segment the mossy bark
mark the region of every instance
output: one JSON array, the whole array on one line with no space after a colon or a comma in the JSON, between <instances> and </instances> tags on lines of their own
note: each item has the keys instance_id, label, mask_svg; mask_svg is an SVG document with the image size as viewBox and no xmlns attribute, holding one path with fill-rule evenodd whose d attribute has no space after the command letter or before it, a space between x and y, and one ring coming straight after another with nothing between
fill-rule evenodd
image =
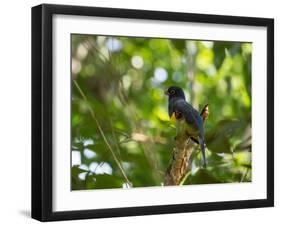
<instances>
[{"instance_id":1,"label":"mossy bark","mask_svg":"<svg viewBox=\"0 0 281 226\"><path fill-rule=\"evenodd\" d=\"M193 155L192 155L195 149L196 143L193 141L191 139L185 132L185 123L182 119L177 122L177 135L175 139L175 146L173 151L172 158L166 172L164 180L164 184L165 186L174 185L180 185L186 177L187 173L191 170L192 161L193 159ZM209 113L208 109L208 105L209 104L205 105L201 112L201 116L203 120L204 123Z\"/></svg>"}]
</instances>

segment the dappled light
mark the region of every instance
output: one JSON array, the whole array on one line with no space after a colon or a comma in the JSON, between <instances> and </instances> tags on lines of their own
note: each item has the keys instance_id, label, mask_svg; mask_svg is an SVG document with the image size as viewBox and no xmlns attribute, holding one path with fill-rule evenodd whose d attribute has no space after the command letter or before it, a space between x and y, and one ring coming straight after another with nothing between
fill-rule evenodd
<instances>
[{"instance_id":1,"label":"dappled light","mask_svg":"<svg viewBox=\"0 0 281 226\"><path fill-rule=\"evenodd\" d=\"M195 147L191 170L185 179L183 185L219 183L251 182L251 61L252 47L251 43L214 41L187 40L123 37L112 37L74 34L72 38L72 99L71 103L72 113L71 123L72 127L72 168L71 172L72 190L91 189L120 188L128 189L134 187L157 186L163 185L164 175L171 159L175 141L176 127L170 120L167 107L169 102L163 92L172 84L182 88L189 103L200 112L205 105L209 104L209 116L205 124L206 155L208 164L206 170L202 168L202 157L199 147Z\"/></svg>"}]
</instances>

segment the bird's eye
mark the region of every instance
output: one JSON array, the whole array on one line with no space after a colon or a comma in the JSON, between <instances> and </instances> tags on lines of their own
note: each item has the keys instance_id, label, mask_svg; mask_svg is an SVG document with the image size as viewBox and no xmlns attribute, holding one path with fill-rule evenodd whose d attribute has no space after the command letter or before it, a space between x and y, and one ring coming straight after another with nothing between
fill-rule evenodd
<instances>
[{"instance_id":1,"label":"bird's eye","mask_svg":"<svg viewBox=\"0 0 281 226\"><path fill-rule=\"evenodd\" d=\"M172 95L176 94L175 93L175 90L171 90L170 93Z\"/></svg>"}]
</instances>

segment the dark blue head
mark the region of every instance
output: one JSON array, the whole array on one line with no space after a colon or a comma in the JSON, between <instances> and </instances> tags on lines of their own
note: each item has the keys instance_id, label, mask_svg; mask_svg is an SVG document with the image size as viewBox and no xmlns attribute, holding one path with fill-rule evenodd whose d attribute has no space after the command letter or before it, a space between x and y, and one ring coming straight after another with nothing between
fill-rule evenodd
<instances>
[{"instance_id":1,"label":"dark blue head","mask_svg":"<svg viewBox=\"0 0 281 226\"><path fill-rule=\"evenodd\" d=\"M175 97L180 98L181 98L185 99L185 95L183 91L180 87L174 86L170 86L172 87L169 87L167 91L164 93L169 96L169 99L171 99Z\"/></svg>"}]
</instances>

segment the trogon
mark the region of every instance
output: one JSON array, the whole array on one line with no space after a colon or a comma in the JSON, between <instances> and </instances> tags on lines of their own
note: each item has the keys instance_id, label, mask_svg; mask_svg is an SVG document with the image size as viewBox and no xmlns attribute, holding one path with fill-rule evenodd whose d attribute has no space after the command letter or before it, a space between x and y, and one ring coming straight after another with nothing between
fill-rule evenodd
<instances>
[{"instance_id":1,"label":"trogon","mask_svg":"<svg viewBox=\"0 0 281 226\"><path fill-rule=\"evenodd\" d=\"M184 127L183 130L191 139L197 143L199 143L203 158L203 166L206 167L205 144L204 137L204 133L203 120L198 111L191 105L186 101L184 91L179 87L175 86L171 86L165 93L169 98L168 110L170 118L178 123L178 124L183 122Z\"/></svg>"}]
</instances>

